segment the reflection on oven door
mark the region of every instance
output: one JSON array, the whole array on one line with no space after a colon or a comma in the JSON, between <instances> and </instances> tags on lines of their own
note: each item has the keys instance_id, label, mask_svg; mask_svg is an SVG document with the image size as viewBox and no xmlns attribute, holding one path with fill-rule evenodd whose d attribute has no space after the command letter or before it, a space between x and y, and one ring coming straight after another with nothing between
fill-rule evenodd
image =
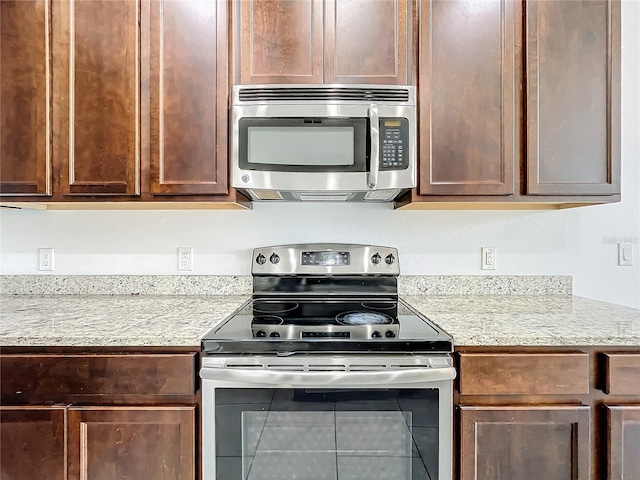
<instances>
[{"instance_id":1,"label":"reflection on oven door","mask_svg":"<svg viewBox=\"0 0 640 480\"><path fill-rule=\"evenodd\" d=\"M294 479L323 480L360 480L364 478L374 480L411 480L412 446L412 412L330 411L306 412L271 411L267 412L242 412L242 480L271 480Z\"/></svg>"}]
</instances>

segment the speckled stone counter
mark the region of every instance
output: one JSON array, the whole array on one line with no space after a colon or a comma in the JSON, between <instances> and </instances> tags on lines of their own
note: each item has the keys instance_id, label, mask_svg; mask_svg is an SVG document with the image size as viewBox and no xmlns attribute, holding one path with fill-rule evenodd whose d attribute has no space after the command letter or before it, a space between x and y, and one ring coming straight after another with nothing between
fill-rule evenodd
<instances>
[{"instance_id":1,"label":"speckled stone counter","mask_svg":"<svg viewBox=\"0 0 640 480\"><path fill-rule=\"evenodd\" d=\"M456 346L580 346L595 345L640 346L640 310L594 300L568 295L486 295L452 296L408 295L403 297L408 303L453 337Z\"/></svg>"},{"instance_id":2,"label":"speckled stone counter","mask_svg":"<svg viewBox=\"0 0 640 480\"><path fill-rule=\"evenodd\" d=\"M143 295L1 295L0 300L0 346L199 346L202 336L230 314L247 299L247 295L203 295L199 296ZM455 344L461 346L525 346L640 345L640 310L568 295L404 295L404 299L417 310L453 336Z\"/></svg>"},{"instance_id":3,"label":"speckled stone counter","mask_svg":"<svg viewBox=\"0 0 640 480\"><path fill-rule=\"evenodd\" d=\"M222 296L114 295L1 295L0 300L0 346L192 346L199 347L201 338L210 330L242 304L250 296Z\"/></svg>"}]
</instances>

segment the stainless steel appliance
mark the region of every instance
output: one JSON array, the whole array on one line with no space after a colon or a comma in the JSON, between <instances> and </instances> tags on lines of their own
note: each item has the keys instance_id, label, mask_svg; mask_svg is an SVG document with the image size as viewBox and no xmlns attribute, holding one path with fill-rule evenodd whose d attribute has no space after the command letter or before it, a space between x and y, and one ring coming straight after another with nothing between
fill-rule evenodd
<instances>
[{"instance_id":1,"label":"stainless steel appliance","mask_svg":"<svg viewBox=\"0 0 640 480\"><path fill-rule=\"evenodd\" d=\"M259 86L236 86L232 87L231 122L231 184L255 200L272 200L391 201L405 190L416 186L416 88L412 86L358 85L263 85Z\"/></svg>"},{"instance_id":2,"label":"stainless steel appliance","mask_svg":"<svg viewBox=\"0 0 640 480\"><path fill-rule=\"evenodd\" d=\"M253 251L253 297L202 339L202 451L204 480L452 480L452 382L456 374L449 354L453 349L452 338L398 298L397 284L399 265L397 249L387 247L337 244L311 244L258 248Z\"/></svg>"}]
</instances>

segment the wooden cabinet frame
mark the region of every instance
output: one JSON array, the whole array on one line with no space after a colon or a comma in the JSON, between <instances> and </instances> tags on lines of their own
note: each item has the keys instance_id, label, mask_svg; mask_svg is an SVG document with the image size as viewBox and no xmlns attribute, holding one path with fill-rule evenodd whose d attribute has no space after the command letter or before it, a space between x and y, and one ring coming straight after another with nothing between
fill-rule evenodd
<instances>
[{"instance_id":1,"label":"wooden cabinet frame","mask_svg":"<svg viewBox=\"0 0 640 480\"><path fill-rule=\"evenodd\" d=\"M2 52L3 65L0 69L0 113L2 136L0 140L0 194L22 196L32 195L45 197L52 195L52 147L51 143L52 111L51 0L38 0L30 2L15 0L1 2L0 45Z\"/></svg>"},{"instance_id":2,"label":"wooden cabinet frame","mask_svg":"<svg viewBox=\"0 0 640 480\"><path fill-rule=\"evenodd\" d=\"M604 85L606 92L605 146L606 158L602 159L606 164L606 178L601 182L594 183L577 181L547 180L542 178L542 167L540 155L540 128L541 116L540 107L541 87L540 68L541 60L539 52L540 41L539 0L530 0L526 2L525 17L526 58L525 63L527 84L527 148L526 152L527 160L527 193L533 195L611 195L620 193L621 121L621 6L619 0L609 0L605 3L607 8L606 29L606 77ZM574 171L580 169L580 158L565 158L566 162L574 162ZM547 171L547 176L552 178L556 172ZM564 118L563 122L581 120ZM588 97L589 91L578 92ZM551 83L552 79L547 79L547 83Z\"/></svg>"}]
</instances>

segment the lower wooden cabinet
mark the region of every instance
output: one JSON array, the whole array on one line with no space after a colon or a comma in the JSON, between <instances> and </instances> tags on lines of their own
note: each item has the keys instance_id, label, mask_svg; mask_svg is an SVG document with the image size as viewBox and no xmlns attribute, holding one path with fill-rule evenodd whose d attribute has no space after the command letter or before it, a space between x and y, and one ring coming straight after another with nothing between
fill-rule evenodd
<instances>
[{"instance_id":1,"label":"lower wooden cabinet","mask_svg":"<svg viewBox=\"0 0 640 480\"><path fill-rule=\"evenodd\" d=\"M70 407L68 415L68 480L118 480L122 479L157 480L191 480L195 478L195 407Z\"/></svg>"},{"instance_id":2,"label":"lower wooden cabinet","mask_svg":"<svg viewBox=\"0 0 640 480\"><path fill-rule=\"evenodd\" d=\"M5 347L0 358L0 480L195 480L197 474L196 437L198 430L195 419L198 405L196 374L198 352L190 350L161 351L154 349L139 352L125 351L81 351L72 349L68 352L51 353L44 349L14 351Z\"/></svg>"},{"instance_id":3,"label":"lower wooden cabinet","mask_svg":"<svg viewBox=\"0 0 640 480\"><path fill-rule=\"evenodd\" d=\"M142 406L113 407L105 406L69 407L42 407L18 406L0 408L1 464L0 479L8 480L195 480L195 406Z\"/></svg>"},{"instance_id":4,"label":"lower wooden cabinet","mask_svg":"<svg viewBox=\"0 0 640 480\"><path fill-rule=\"evenodd\" d=\"M460 480L522 480L553 479L590 480L590 428L589 407L583 406L460 406L461 445Z\"/></svg>"},{"instance_id":5,"label":"lower wooden cabinet","mask_svg":"<svg viewBox=\"0 0 640 480\"><path fill-rule=\"evenodd\" d=\"M65 407L1 406L0 411L0 479L5 480L65 480L65 438L66 434L65 415Z\"/></svg>"},{"instance_id":6,"label":"lower wooden cabinet","mask_svg":"<svg viewBox=\"0 0 640 480\"><path fill-rule=\"evenodd\" d=\"M640 404L637 405L606 406L608 431L607 444L607 480L640 480Z\"/></svg>"}]
</instances>

